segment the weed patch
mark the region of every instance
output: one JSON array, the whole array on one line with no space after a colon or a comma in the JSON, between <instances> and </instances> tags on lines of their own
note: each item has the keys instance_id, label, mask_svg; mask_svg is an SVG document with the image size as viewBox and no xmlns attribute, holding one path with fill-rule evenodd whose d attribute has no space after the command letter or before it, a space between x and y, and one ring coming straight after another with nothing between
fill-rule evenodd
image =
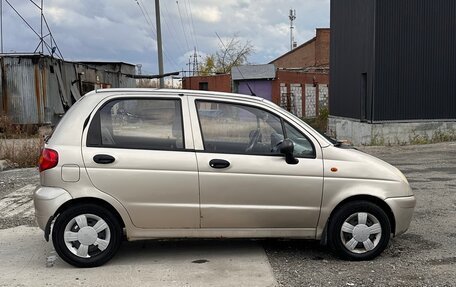
<instances>
[{"instance_id":1,"label":"weed patch","mask_svg":"<svg viewBox=\"0 0 456 287\"><path fill-rule=\"evenodd\" d=\"M42 138L37 135L33 128L26 127L12 123L8 117L4 116L0 116L0 159L6 160L10 166L15 168L32 167L36 166L42 143Z\"/></svg>"}]
</instances>

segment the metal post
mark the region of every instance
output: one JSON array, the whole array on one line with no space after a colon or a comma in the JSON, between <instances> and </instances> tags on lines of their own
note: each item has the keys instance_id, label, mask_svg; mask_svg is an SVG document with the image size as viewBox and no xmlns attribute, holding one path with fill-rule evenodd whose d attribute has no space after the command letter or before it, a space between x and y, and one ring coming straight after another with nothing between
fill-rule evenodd
<instances>
[{"instance_id":1,"label":"metal post","mask_svg":"<svg viewBox=\"0 0 456 287\"><path fill-rule=\"evenodd\" d=\"M155 0L156 23L157 38L158 58L159 71L159 75L163 75L164 71L163 66L163 60L162 41L161 32L160 15L159 0ZM160 78L159 83L159 87L162 88L164 87L164 78Z\"/></svg>"},{"instance_id":2,"label":"metal post","mask_svg":"<svg viewBox=\"0 0 456 287\"><path fill-rule=\"evenodd\" d=\"M40 37L41 43L41 53L44 54L44 47L43 30L43 16L44 18L43 11L43 0L41 0L41 20L40 18L41 22L41 33L40 35L41 39ZM51 43L51 47L52 49L52 45Z\"/></svg>"},{"instance_id":3,"label":"metal post","mask_svg":"<svg viewBox=\"0 0 456 287\"><path fill-rule=\"evenodd\" d=\"M0 0L0 39L1 45L0 43L1 49L1 53L3 53L3 0Z\"/></svg>"}]
</instances>

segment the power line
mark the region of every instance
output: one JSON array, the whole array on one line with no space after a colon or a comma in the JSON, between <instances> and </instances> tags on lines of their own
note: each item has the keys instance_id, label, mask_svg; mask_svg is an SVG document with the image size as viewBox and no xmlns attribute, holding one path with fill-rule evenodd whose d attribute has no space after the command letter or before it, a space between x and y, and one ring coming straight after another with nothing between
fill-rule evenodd
<instances>
[{"instance_id":1,"label":"power line","mask_svg":"<svg viewBox=\"0 0 456 287\"><path fill-rule=\"evenodd\" d=\"M188 22L189 31L190 31L191 38L193 41L193 46L196 47L195 32L193 31L193 27L192 27L190 18L189 14L189 10L187 6L188 0L187 1L183 0L184 2L184 8L186 13L186 17Z\"/></svg>"},{"instance_id":2,"label":"power line","mask_svg":"<svg viewBox=\"0 0 456 287\"><path fill-rule=\"evenodd\" d=\"M137 4L146 22L150 27L152 29L153 35L153 40L157 41L157 36L156 29L152 22L153 22L148 11L146 6L143 4L142 0L134 0ZM178 64L168 56L165 50L166 49L163 49L164 55L167 60L168 63L172 65L176 68L178 67Z\"/></svg>"},{"instance_id":3,"label":"power line","mask_svg":"<svg viewBox=\"0 0 456 287\"><path fill-rule=\"evenodd\" d=\"M195 28L193 19L193 15L192 11L191 4L190 0L188 0L189 8L190 12L190 16L192 28L194 33L196 45L197 50L198 50L198 46L199 46L197 37L196 36Z\"/></svg>"},{"instance_id":4,"label":"power line","mask_svg":"<svg viewBox=\"0 0 456 287\"><path fill-rule=\"evenodd\" d=\"M147 23L152 29L153 34L154 36L153 38L156 42L156 37L157 37L155 28L151 22L147 17L145 12L143 8L139 2L138 0L134 0L137 4L144 18Z\"/></svg>"},{"instance_id":5,"label":"power line","mask_svg":"<svg viewBox=\"0 0 456 287\"><path fill-rule=\"evenodd\" d=\"M181 25L184 37L186 42L187 48L189 51L190 49L190 48L187 38L183 22L181 13L179 5L179 1L176 1L177 6L179 14Z\"/></svg>"},{"instance_id":6,"label":"power line","mask_svg":"<svg viewBox=\"0 0 456 287\"><path fill-rule=\"evenodd\" d=\"M185 54L185 50L182 46L179 40L173 36L178 34L176 30L172 24L173 23L172 21L170 26L169 21L167 21L167 17L164 17L164 14L160 10L162 18L165 24L167 31L168 29L168 34L167 34L170 38L174 40L174 42L182 54ZM170 14L168 10L166 5L166 1L164 2L163 3L166 11L166 15L169 16ZM173 29L170 28L172 27Z\"/></svg>"},{"instance_id":7,"label":"power line","mask_svg":"<svg viewBox=\"0 0 456 287\"><path fill-rule=\"evenodd\" d=\"M139 0L139 1L141 4L141 5L143 8L146 15L149 20L150 25L152 26L155 31L156 31L156 27L153 24L153 20L151 18L147 8L142 1L143 0Z\"/></svg>"}]
</instances>

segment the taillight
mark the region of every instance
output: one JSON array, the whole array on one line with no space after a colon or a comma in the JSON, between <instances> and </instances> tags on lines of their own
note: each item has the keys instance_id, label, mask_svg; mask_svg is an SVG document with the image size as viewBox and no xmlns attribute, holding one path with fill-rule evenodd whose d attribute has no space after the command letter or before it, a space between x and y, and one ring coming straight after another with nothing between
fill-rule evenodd
<instances>
[{"instance_id":1,"label":"taillight","mask_svg":"<svg viewBox=\"0 0 456 287\"><path fill-rule=\"evenodd\" d=\"M58 164L58 158L59 160L58 152L54 150L45 148L42 151L39 158L39 171L41 172L54 167Z\"/></svg>"}]
</instances>

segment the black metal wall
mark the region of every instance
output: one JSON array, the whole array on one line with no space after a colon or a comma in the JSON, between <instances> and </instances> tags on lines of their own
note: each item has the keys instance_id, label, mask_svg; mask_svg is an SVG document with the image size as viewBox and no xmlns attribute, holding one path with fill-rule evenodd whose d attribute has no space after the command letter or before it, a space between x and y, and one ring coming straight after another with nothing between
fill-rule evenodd
<instances>
[{"instance_id":1,"label":"black metal wall","mask_svg":"<svg viewBox=\"0 0 456 287\"><path fill-rule=\"evenodd\" d=\"M331 115L360 119L369 117L371 110L365 108L367 104L370 106L370 101L372 93L373 49L374 31L374 14L375 0L333 0L331 3L331 30L330 53L330 93L329 102ZM367 97L365 94L367 90Z\"/></svg>"},{"instance_id":2,"label":"black metal wall","mask_svg":"<svg viewBox=\"0 0 456 287\"><path fill-rule=\"evenodd\" d=\"M400 121L428 119L456 119L456 1L450 0L333 0L331 6L330 110L331 115L339 116L371 121Z\"/></svg>"},{"instance_id":3,"label":"black metal wall","mask_svg":"<svg viewBox=\"0 0 456 287\"><path fill-rule=\"evenodd\" d=\"M374 120L404 120L427 119L456 119L456 0L378 0L376 10L376 61L374 113Z\"/></svg>"}]
</instances>

